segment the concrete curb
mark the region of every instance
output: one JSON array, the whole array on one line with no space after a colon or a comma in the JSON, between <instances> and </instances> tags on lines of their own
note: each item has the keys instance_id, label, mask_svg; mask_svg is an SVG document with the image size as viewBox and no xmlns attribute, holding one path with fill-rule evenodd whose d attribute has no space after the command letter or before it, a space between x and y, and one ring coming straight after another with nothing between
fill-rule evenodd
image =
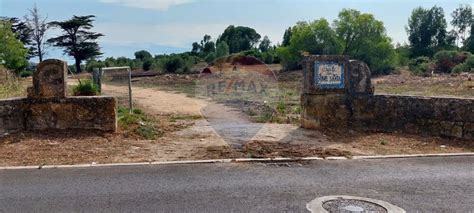
<instances>
[{"instance_id":1,"label":"concrete curb","mask_svg":"<svg viewBox=\"0 0 474 213\"><path fill-rule=\"evenodd\" d=\"M10 170L33 169L45 169L68 168L76 168L99 167L131 166L163 165L190 164L201 164L224 163L253 163L258 162L262 163L279 162L296 162L303 161L326 160L363 160L380 159L403 158L435 157L444 157L467 156L474 156L474 152L470 152L468 153L451 153L429 154L421 154L399 155L385 155L363 156L354 156L350 158L338 156L330 156L325 158L317 157L291 158L248 158L226 159L195 160L173 161L165 161L145 162L123 163L118 163L98 164L94 162L90 164L61 165L49 165L27 166L10 166L0 167L0 170Z\"/></svg>"}]
</instances>

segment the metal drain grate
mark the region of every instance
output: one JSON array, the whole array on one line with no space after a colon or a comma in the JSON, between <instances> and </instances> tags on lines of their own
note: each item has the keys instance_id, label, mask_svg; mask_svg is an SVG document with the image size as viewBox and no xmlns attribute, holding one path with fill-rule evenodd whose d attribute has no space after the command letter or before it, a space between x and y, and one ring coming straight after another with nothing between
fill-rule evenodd
<instances>
[{"instance_id":1,"label":"metal drain grate","mask_svg":"<svg viewBox=\"0 0 474 213\"><path fill-rule=\"evenodd\" d=\"M349 213L366 212L389 213L405 213L405 211L401 208L384 201L361 197L350 196L344 195L337 195L331 196L320 197L313 200L306 206L309 211L313 213L327 213L325 212L334 213Z\"/></svg>"},{"instance_id":2,"label":"metal drain grate","mask_svg":"<svg viewBox=\"0 0 474 213\"><path fill-rule=\"evenodd\" d=\"M329 212L345 213L362 212L368 212L387 213L387 210L383 207L377 204L370 202L360 200L339 198L337 199L331 200L323 203L323 208Z\"/></svg>"}]
</instances>

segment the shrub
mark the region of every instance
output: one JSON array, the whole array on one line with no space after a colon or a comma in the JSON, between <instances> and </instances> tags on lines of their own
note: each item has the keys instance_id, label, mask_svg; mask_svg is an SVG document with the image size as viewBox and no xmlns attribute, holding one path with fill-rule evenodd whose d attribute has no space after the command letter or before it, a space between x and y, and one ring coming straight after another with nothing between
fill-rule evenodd
<instances>
[{"instance_id":1,"label":"shrub","mask_svg":"<svg viewBox=\"0 0 474 213\"><path fill-rule=\"evenodd\" d=\"M470 70L473 70L474 68L474 55L470 55L465 61L464 63L465 63Z\"/></svg>"},{"instance_id":2,"label":"shrub","mask_svg":"<svg viewBox=\"0 0 474 213\"><path fill-rule=\"evenodd\" d=\"M428 57L422 56L410 60L409 63L409 69L414 75L425 76L429 76L434 69L434 65L430 60Z\"/></svg>"},{"instance_id":3,"label":"shrub","mask_svg":"<svg viewBox=\"0 0 474 213\"><path fill-rule=\"evenodd\" d=\"M467 52L449 51L444 50L446 51L441 51L437 52L434 56L435 64L435 70L439 72L447 73L451 72L454 67L459 64L464 62L471 54Z\"/></svg>"},{"instance_id":4,"label":"shrub","mask_svg":"<svg viewBox=\"0 0 474 213\"><path fill-rule=\"evenodd\" d=\"M130 113L128 108L123 107L119 107L118 112L118 125L122 128L129 134L137 136L149 140L153 140L163 135L163 131L162 131L157 128L152 124L147 116L142 110L138 109L133 109L133 113Z\"/></svg>"},{"instance_id":5,"label":"shrub","mask_svg":"<svg viewBox=\"0 0 474 213\"><path fill-rule=\"evenodd\" d=\"M101 68L105 67L105 63L101 61L97 61L93 59L88 61L87 60L86 67L87 72L93 72L94 68Z\"/></svg>"},{"instance_id":6,"label":"shrub","mask_svg":"<svg viewBox=\"0 0 474 213\"><path fill-rule=\"evenodd\" d=\"M469 67L466 63L462 63L457 65L452 69L452 73L456 73L467 72L471 69Z\"/></svg>"},{"instance_id":7,"label":"shrub","mask_svg":"<svg viewBox=\"0 0 474 213\"><path fill-rule=\"evenodd\" d=\"M99 94L98 88L99 87L90 80L82 80L78 85L73 88L73 95L76 96L94 96Z\"/></svg>"},{"instance_id":8,"label":"shrub","mask_svg":"<svg viewBox=\"0 0 474 213\"><path fill-rule=\"evenodd\" d=\"M153 64L153 62L150 58L149 60L144 61L142 65L142 69L145 71L149 71L151 68Z\"/></svg>"},{"instance_id":9,"label":"shrub","mask_svg":"<svg viewBox=\"0 0 474 213\"><path fill-rule=\"evenodd\" d=\"M168 59L164 62L164 69L168 72L174 73L178 71L178 69L182 68L184 66L184 62L182 58L178 56L175 56Z\"/></svg>"},{"instance_id":10,"label":"shrub","mask_svg":"<svg viewBox=\"0 0 474 213\"><path fill-rule=\"evenodd\" d=\"M19 74L20 77L25 78L31 76L32 76L33 72L32 74L32 71L21 71Z\"/></svg>"},{"instance_id":11,"label":"shrub","mask_svg":"<svg viewBox=\"0 0 474 213\"><path fill-rule=\"evenodd\" d=\"M470 72L473 72L474 70L474 55L469 55L465 61L464 62L457 65L452 69L452 73Z\"/></svg>"}]
</instances>

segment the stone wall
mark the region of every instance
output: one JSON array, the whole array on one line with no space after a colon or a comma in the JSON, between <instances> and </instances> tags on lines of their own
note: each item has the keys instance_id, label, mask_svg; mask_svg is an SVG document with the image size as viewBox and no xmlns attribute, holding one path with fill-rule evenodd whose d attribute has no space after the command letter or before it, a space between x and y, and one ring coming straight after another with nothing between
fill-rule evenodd
<instances>
[{"instance_id":1,"label":"stone wall","mask_svg":"<svg viewBox=\"0 0 474 213\"><path fill-rule=\"evenodd\" d=\"M17 131L21 130L25 128L25 114L28 107L28 99L24 98L12 98L8 99L0 100L0 136L6 133Z\"/></svg>"},{"instance_id":2,"label":"stone wall","mask_svg":"<svg viewBox=\"0 0 474 213\"><path fill-rule=\"evenodd\" d=\"M44 61L38 65L33 78L33 86L28 89L28 98L17 98L0 100L0 136L6 133L22 130L68 129L92 129L106 131L115 131L117 127L117 102L115 98L103 96L75 97L67 97L66 94L67 89L66 84L66 72L67 66L65 62L53 59Z\"/></svg>"},{"instance_id":3,"label":"stone wall","mask_svg":"<svg viewBox=\"0 0 474 213\"><path fill-rule=\"evenodd\" d=\"M402 132L425 135L444 136L468 139L474 139L474 99L432 97L385 95L373 95L373 90L370 85L370 71L366 65L359 61L350 61L349 72L350 83L344 92L313 93L308 91L302 94L301 100L303 108L301 125L305 128L357 129L367 131L396 132ZM313 67L306 67L305 72L313 72ZM312 60L318 60L318 57L313 56Z\"/></svg>"},{"instance_id":4,"label":"stone wall","mask_svg":"<svg viewBox=\"0 0 474 213\"><path fill-rule=\"evenodd\" d=\"M94 96L88 97L69 97L60 99L56 98L40 99L31 99L29 107L26 111L26 129L38 130L51 129L95 129L105 131L116 131L116 101L114 97Z\"/></svg>"}]
</instances>

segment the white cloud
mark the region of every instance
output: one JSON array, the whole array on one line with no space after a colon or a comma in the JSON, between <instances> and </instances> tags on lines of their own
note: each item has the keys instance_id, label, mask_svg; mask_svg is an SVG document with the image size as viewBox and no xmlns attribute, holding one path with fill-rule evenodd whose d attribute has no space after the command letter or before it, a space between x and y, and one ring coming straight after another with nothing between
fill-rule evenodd
<instances>
[{"instance_id":1,"label":"white cloud","mask_svg":"<svg viewBox=\"0 0 474 213\"><path fill-rule=\"evenodd\" d=\"M170 7L185 4L194 2L196 0L100 0L100 2L107 3L119 4L124 6L131 7L146 9L150 9L154 10L165 11L169 9Z\"/></svg>"}]
</instances>

